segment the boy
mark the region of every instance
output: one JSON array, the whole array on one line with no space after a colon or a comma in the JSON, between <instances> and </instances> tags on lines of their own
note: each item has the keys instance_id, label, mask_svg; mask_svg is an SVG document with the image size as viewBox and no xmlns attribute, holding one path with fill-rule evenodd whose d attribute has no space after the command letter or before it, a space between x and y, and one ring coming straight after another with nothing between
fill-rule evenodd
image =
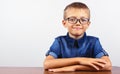
<instances>
[{"instance_id":1,"label":"boy","mask_svg":"<svg viewBox=\"0 0 120 74\"><path fill-rule=\"evenodd\" d=\"M89 27L90 23L90 11L88 7L83 3L79 2L75 2L70 4L64 9L64 18L62 22L63 25L66 29L67 27L68 32L66 36L61 36L57 37L52 45L46 55L47 56L44 62L44 69L49 71L58 72L68 71L85 70L96 70L94 71L103 70L111 70L111 63L107 53L102 47L100 43L98 38L96 37L91 36L87 36L85 30Z\"/></svg>"}]
</instances>

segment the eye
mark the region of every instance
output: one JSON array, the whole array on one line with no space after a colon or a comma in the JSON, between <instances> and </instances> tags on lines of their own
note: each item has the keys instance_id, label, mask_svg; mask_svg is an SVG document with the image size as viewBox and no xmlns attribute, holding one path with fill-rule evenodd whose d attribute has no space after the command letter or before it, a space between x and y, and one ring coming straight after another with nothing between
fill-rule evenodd
<instances>
[{"instance_id":1,"label":"eye","mask_svg":"<svg viewBox=\"0 0 120 74\"><path fill-rule=\"evenodd\" d=\"M81 21L84 22L88 22L90 20L87 18L81 18Z\"/></svg>"},{"instance_id":2,"label":"eye","mask_svg":"<svg viewBox=\"0 0 120 74\"><path fill-rule=\"evenodd\" d=\"M77 21L76 20L76 18L68 18L68 21L73 22Z\"/></svg>"}]
</instances>

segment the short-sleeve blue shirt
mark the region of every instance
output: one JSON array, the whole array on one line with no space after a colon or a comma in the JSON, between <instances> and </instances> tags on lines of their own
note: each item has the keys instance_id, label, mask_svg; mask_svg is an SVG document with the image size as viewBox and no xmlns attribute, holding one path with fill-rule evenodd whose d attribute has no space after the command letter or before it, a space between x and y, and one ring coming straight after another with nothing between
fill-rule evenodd
<instances>
[{"instance_id":1,"label":"short-sleeve blue shirt","mask_svg":"<svg viewBox=\"0 0 120 74\"><path fill-rule=\"evenodd\" d=\"M66 33L68 34L64 36L60 36L56 38L55 39L55 40L46 54L46 56L50 55L54 57L55 58L67 58L78 57L82 57L97 58L101 58L103 56L108 56L108 54L102 47L98 38L96 37L91 36L87 36L85 32L84 34L85 35L81 38L77 40L74 39L70 37L68 33Z\"/></svg>"}]
</instances>

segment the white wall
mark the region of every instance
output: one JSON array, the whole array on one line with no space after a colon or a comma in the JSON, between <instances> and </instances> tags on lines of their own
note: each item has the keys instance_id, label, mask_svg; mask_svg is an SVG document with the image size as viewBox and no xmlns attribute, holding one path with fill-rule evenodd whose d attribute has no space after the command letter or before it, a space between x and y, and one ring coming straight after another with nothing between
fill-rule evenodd
<instances>
[{"instance_id":1,"label":"white wall","mask_svg":"<svg viewBox=\"0 0 120 74\"><path fill-rule=\"evenodd\" d=\"M103 46L109 54L113 65L116 66L120 66L120 58L119 60L120 54L120 35L119 31L120 25L120 11L119 6L120 8L119 0L41 0L0 0L0 66L14 66L23 67L21 66L28 67L42 67L45 56L46 51L48 50L55 37L66 34L66 31L62 25L61 22L63 14L63 10L67 4L68 4L74 1L79 1L83 2L87 4L91 10L91 25L87 32L90 36L91 35L99 37Z\"/></svg>"}]
</instances>

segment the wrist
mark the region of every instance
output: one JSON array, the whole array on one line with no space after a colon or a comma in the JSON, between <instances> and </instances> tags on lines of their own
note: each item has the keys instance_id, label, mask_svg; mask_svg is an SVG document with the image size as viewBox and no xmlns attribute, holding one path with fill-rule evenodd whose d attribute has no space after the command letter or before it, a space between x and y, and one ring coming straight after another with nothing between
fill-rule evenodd
<instances>
[{"instance_id":1,"label":"wrist","mask_svg":"<svg viewBox=\"0 0 120 74\"><path fill-rule=\"evenodd\" d=\"M80 65L75 65L74 69L77 70L81 69L80 68Z\"/></svg>"},{"instance_id":2,"label":"wrist","mask_svg":"<svg viewBox=\"0 0 120 74\"><path fill-rule=\"evenodd\" d=\"M74 62L75 64L73 65L79 65L79 58L74 58Z\"/></svg>"},{"instance_id":3,"label":"wrist","mask_svg":"<svg viewBox=\"0 0 120 74\"><path fill-rule=\"evenodd\" d=\"M77 65L80 65L82 61L84 58L78 58L80 57L76 58L76 61Z\"/></svg>"}]
</instances>

